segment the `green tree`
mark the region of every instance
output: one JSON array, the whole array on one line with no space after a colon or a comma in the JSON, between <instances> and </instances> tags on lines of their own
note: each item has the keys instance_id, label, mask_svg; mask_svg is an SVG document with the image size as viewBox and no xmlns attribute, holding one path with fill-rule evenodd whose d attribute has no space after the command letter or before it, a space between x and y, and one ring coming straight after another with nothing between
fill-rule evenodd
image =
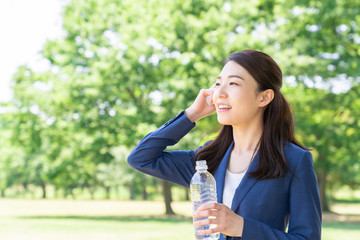
<instances>
[{"instance_id":1,"label":"green tree","mask_svg":"<svg viewBox=\"0 0 360 240\"><path fill-rule=\"evenodd\" d=\"M353 86L347 93L339 94L335 94L330 91L307 87L303 84L300 84L296 87L286 88L285 93L295 110L295 116L298 138L307 146L313 149L314 159L314 165L316 170L320 188L321 202L324 210L329 210L328 200L331 194L327 194L326 190L330 191L335 187L347 185L353 188L358 187L359 172L357 170L359 167L358 161L359 153L355 146L358 146L360 140L356 121L358 114L356 110L359 103L354 96L359 93L359 89L358 85Z\"/></svg>"},{"instance_id":2,"label":"green tree","mask_svg":"<svg viewBox=\"0 0 360 240\"><path fill-rule=\"evenodd\" d=\"M299 126L297 131L304 143L316 149L315 164L320 184L323 205L326 210L325 180L332 179L333 186L337 182L354 186L359 176L354 171L345 177L333 170L337 165L348 171L356 156L345 149L356 149L352 140L357 133L356 122L350 115L356 110L354 88L347 94L334 94L338 80L348 83L349 89L359 74L359 56L360 30L359 6L356 0L338 1L298 1L252 0L248 1L182 0L169 1L161 0L112 1L108 0L80 0L70 1L64 9L63 18L64 37L46 42L42 54L49 64L49 71L37 72L25 67L20 68L14 79L15 98L13 104L17 110L14 116L13 134L15 140L25 153L23 181L40 185L50 183L70 194L75 187L87 187L93 192L98 186L108 188L112 185L111 166L121 166L114 153L114 149L120 146L130 150L144 135L169 119L192 103L200 89L210 87L220 71L222 61L232 52L248 48L258 49L268 53L276 59L284 71L287 81L293 79L299 86L285 91L294 92L293 104ZM197 128L188 135L176 148L196 148L202 140L202 133L211 130L216 122L213 116L200 121ZM124 175L136 185L134 171L124 171ZM169 185L164 184L164 193L170 193ZM165 205L170 208L170 196Z\"/></svg>"}]
</instances>

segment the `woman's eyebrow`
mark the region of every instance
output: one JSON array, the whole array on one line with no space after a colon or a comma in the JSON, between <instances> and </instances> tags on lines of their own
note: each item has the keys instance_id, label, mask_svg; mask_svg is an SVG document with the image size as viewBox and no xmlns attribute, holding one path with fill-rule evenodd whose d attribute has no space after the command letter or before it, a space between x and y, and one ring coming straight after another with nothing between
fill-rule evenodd
<instances>
[{"instance_id":1,"label":"woman's eyebrow","mask_svg":"<svg viewBox=\"0 0 360 240\"><path fill-rule=\"evenodd\" d=\"M228 78L238 78L244 80L246 80L244 78L238 75L229 75ZM221 76L218 76L217 79L221 80Z\"/></svg>"},{"instance_id":2,"label":"woman's eyebrow","mask_svg":"<svg viewBox=\"0 0 360 240\"><path fill-rule=\"evenodd\" d=\"M229 78L238 78L244 80L246 80L244 78L238 75L229 75Z\"/></svg>"}]
</instances>

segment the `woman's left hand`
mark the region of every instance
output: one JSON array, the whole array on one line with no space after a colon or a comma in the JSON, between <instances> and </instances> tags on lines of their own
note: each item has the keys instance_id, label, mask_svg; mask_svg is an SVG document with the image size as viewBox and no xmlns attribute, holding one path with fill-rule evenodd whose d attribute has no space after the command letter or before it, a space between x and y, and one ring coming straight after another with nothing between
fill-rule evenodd
<instances>
[{"instance_id":1,"label":"woman's left hand","mask_svg":"<svg viewBox=\"0 0 360 240\"><path fill-rule=\"evenodd\" d=\"M244 222L243 218L235 213L230 209L226 205L214 202L210 202L202 205L197 209L193 215L194 218L211 217L216 217L214 218L209 218L202 220L195 221L194 225L198 226L205 225L214 224L217 226L211 229L205 230L199 230L199 234L207 235L219 232L226 235L231 236L241 237L243 229Z\"/></svg>"}]
</instances>

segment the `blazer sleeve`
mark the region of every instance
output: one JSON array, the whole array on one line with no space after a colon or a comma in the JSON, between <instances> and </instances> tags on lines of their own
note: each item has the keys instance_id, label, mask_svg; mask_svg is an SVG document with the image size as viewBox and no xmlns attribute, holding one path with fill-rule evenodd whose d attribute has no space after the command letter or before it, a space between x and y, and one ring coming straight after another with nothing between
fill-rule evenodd
<instances>
[{"instance_id":1,"label":"blazer sleeve","mask_svg":"<svg viewBox=\"0 0 360 240\"><path fill-rule=\"evenodd\" d=\"M272 228L268 225L252 219L244 218L244 226L242 240L255 240L259 239L264 240L281 240L285 239L292 240L321 240L321 208L317 181L315 172L314 170L312 156L310 152L306 151L301 158L294 171L294 175L290 184L289 197L289 204L290 215L288 231L287 233L277 229Z\"/></svg>"},{"instance_id":2,"label":"blazer sleeve","mask_svg":"<svg viewBox=\"0 0 360 240\"><path fill-rule=\"evenodd\" d=\"M193 161L195 154L195 150L183 151L170 151L164 152L167 146L170 146L175 144L193 128L196 124L189 120L183 110L182 112L159 128L155 131L145 136L129 155L127 160L129 165L135 169L141 172L166 180L188 187L189 187L191 179L195 171Z\"/></svg>"}]
</instances>

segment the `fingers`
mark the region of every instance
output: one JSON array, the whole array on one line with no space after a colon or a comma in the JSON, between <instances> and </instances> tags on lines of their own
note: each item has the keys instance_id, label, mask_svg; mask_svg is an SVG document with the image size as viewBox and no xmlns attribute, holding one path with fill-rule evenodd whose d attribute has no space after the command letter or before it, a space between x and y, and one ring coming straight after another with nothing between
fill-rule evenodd
<instances>
[{"instance_id":1,"label":"fingers","mask_svg":"<svg viewBox=\"0 0 360 240\"><path fill-rule=\"evenodd\" d=\"M210 95L207 96L206 99L209 106L213 106L214 105L213 100L213 96L214 90L212 89L209 90L211 91Z\"/></svg>"},{"instance_id":2,"label":"fingers","mask_svg":"<svg viewBox=\"0 0 360 240\"><path fill-rule=\"evenodd\" d=\"M212 94L213 90L211 89L202 89L199 93L192 105L185 110L186 117L187 116L192 122L196 122L196 121L213 113L217 110L212 102ZM210 96L210 101L207 102L206 99L207 96Z\"/></svg>"},{"instance_id":3,"label":"fingers","mask_svg":"<svg viewBox=\"0 0 360 240\"><path fill-rule=\"evenodd\" d=\"M195 222L194 225L199 226L205 225L209 225L210 227L207 229L197 230L198 233L202 235L209 235L215 233L219 233L223 232L225 228L217 224L217 223L216 219L210 219L211 221L206 222L208 223Z\"/></svg>"},{"instance_id":4,"label":"fingers","mask_svg":"<svg viewBox=\"0 0 360 240\"><path fill-rule=\"evenodd\" d=\"M203 227L210 229L197 230L198 233L204 235L208 235L219 232L227 235L234 236L239 236L241 238L244 224L244 219L240 216L235 213L229 208L225 205L220 203L213 202L209 202L200 206L193 214L194 218L194 226L204 226L208 225L210 227Z\"/></svg>"},{"instance_id":5,"label":"fingers","mask_svg":"<svg viewBox=\"0 0 360 240\"><path fill-rule=\"evenodd\" d=\"M198 230L198 233L202 235L209 235L211 234L220 232L218 228L214 227L216 228L213 228L205 230Z\"/></svg>"},{"instance_id":6,"label":"fingers","mask_svg":"<svg viewBox=\"0 0 360 240\"><path fill-rule=\"evenodd\" d=\"M207 98L208 97L212 98L213 90L214 89L201 89L200 93L202 93L200 94Z\"/></svg>"},{"instance_id":7,"label":"fingers","mask_svg":"<svg viewBox=\"0 0 360 240\"><path fill-rule=\"evenodd\" d=\"M195 223L193 224L197 226L208 225L213 225L218 224L218 219L217 219L214 217L207 217L209 218L204 218L194 219L193 223Z\"/></svg>"},{"instance_id":8,"label":"fingers","mask_svg":"<svg viewBox=\"0 0 360 240\"><path fill-rule=\"evenodd\" d=\"M201 93L204 97L205 95L206 101L210 106L213 105L212 101L213 89L209 88L211 89L203 89L202 88Z\"/></svg>"},{"instance_id":9,"label":"fingers","mask_svg":"<svg viewBox=\"0 0 360 240\"><path fill-rule=\"evenodd\" d=\"M214 202L209 202L202 205L193 213L193 217L196 218L212 216L214 217L218 217L220 214L219 210L223 207L222 204L221 204Z\"/></svg>"},{"instance_id":10,"label":"fingers","mask_svg":"<svg viewBox=\"0 0 360 240\"><path fill-rule=\"evenodd\" d=\"M193 215L194 218L198 218L211 216L215 217L219 216L219 211L217 210L205 210L203 211L195 212Z\"/></svg>"},{"instance_id":11,"label":"fingers","mask_svg":"<svg viewBox=\"0 0 360 240\"><path fill-rule=\"evenodd\" d=\"M207 202L203 204L196 210L199 211L211 209L220 209L222 206L223 205L216 202Z\"/></svg>"},{"instance_id":12,"label":"fingers","mask_svg":"<svg viewBox=\"0 0 360 240\"><path fill-rule=\"evenodd\" d=\"M194 221L194 225L197 226L209 225L210 227L209 229L203 230L199 230L197 231L198 233L203 235L207 235L219 232L220 229L217 224L218 224L219 221L215 218L207 218L202 220Z\"/></svg>"}]
</instances>

